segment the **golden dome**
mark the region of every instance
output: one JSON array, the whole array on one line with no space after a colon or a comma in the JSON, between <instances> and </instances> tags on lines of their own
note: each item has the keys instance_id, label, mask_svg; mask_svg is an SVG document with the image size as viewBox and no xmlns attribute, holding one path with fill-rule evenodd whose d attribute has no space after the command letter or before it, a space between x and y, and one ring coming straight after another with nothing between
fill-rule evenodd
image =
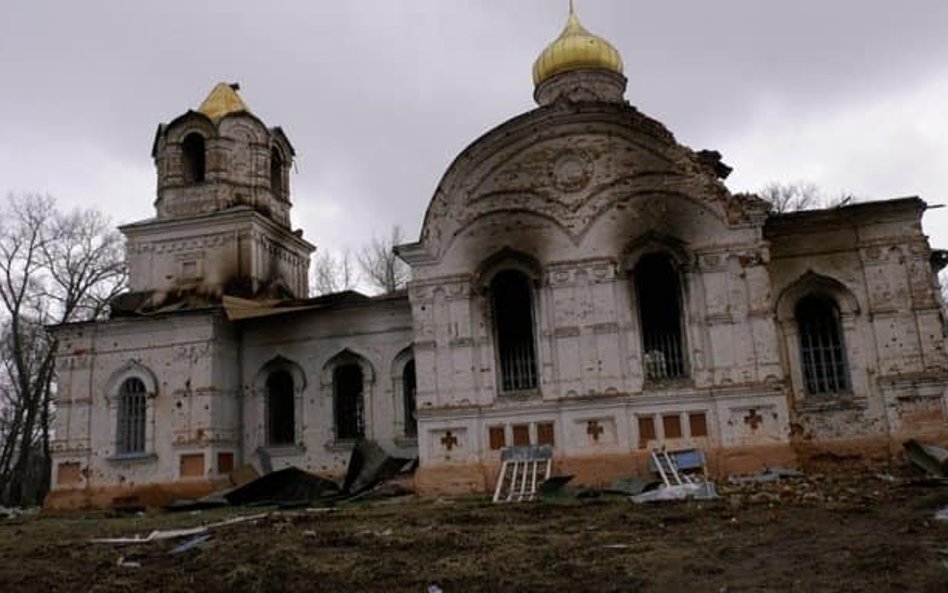
<instances>
[{"instance_id":1,"label":"golden dome","mask_svg":"<svg viewBox=\"0 0 948 593\"><path fill-rule=\"evenodd\" d=\"M248 108L238 94L239 86L236 82L230 84L221 82L216 85L197 110L212 119L216 121L229 114L239 112L249 112Z\"/></svg>"},{"instance_id":2,"label":"golden dome","mask_svg":"<svg viewBox=\"0 0 948 593\"><path fill-rule=\"evenodd\" d=\"M564 30L539 56L533 66L533 84L538 85L557 74L571 70L589 68L604 69L623 74L623 64L620 54L608 41L591 33L583 27L573 9L571 1L569 16Z\"/></svg>"}]
</instances>

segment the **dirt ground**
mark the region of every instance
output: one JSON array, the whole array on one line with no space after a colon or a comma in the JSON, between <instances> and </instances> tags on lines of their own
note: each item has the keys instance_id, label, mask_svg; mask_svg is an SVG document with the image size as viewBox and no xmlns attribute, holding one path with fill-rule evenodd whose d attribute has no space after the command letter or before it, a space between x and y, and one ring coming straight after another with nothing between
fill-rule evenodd
<instances>
[{"instance_id":1,"label":"dirt ground","mask_svg":"<svg viewBox=\"0 0 948 593\"><path fill-rule=\"evenodd\" d=\"M149 513L142 516L119 516L102 513L33 515L0 521L0 592L111 591L356 592L423 593L435 582L447 593L481 591L552 592L684 591L689 592L788 591L948 591L948 521L934 520L934 513L948 503L948 486L920 486L867 474L846 477L818 475L799 480L731 487L718 484L722 496L715 501L633 504L623 497L609 496L493 506L484 498L421 500L404 498L339 506L330 511L233 508L193 513ZM154 529L191 527L262 512L262 518L211 529L212 538L192 550L175 555L168 552L183 540L124 545L89 543L90 538L145 535ZM119 557L140 567L118 565Z\"/></svg>"}]
</instances>

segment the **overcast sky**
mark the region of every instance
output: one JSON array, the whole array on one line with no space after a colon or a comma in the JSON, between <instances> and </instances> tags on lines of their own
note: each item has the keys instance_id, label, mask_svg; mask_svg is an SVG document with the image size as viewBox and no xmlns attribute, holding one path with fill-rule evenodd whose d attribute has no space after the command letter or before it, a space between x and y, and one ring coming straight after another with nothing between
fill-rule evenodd
<instances>
[{"instance_id":1,"label":"overcast sky","mask_svg":"<svg viewBox=\"0 0 948 593\"><path fill-rule=\"evenodd\" d=\"M247 106L270 126L282 125L297 150L297 172L292 176L293 220L317 246L333 249L354 248L399 223L408 239L416 239L424 210L445 168L468 143L503 121L533 107L531 66L538 53L561 32L568 0L350 0L248 1L8 0L0 17L0 192L48 191L64 205L99 206L119 224L152 216L156 180L149 151L157 125L198 106L217 81L239 81ZM756 190L769 181L812 181L832 195L847 191L868 200L917 195L934 205L948 200L948 1L796 0L789 2L754 0L576 0L578 14L587 28L611 41L623 55L629 80L628 101L665 124L684 145L719 150L735 171L727 182L732 191ZM926 229L935 246L948 247L947 208L926 214Z\"/></svg>"}]
</instances>

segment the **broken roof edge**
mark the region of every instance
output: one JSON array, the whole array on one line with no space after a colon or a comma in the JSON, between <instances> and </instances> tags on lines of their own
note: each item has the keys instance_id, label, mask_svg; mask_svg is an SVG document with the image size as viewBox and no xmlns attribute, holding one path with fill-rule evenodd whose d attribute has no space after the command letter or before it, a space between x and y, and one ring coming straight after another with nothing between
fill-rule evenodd
<instances>
[{"instance_id":1,"label":"broken roof edge","mask_svg":"<svg viewBox=\"0 0 948 593\"><path fill-rule=\"evenodd\" d=\"M239 321L305 311L330 309L336 307L369 306L375 303L407 299L407 291L401 290L381 295L369 296L355 290L347 290L304 299L274 300L256 300L224 295L222 303L229 321Z\"/></svg>"}]
</instances>

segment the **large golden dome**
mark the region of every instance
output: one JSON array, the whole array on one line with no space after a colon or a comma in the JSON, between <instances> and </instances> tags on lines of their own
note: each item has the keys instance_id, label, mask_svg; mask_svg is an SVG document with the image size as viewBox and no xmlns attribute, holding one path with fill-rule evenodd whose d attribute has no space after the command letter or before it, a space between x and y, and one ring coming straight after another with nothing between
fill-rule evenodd
<instances>
[{"instance_id":1,"label":"large golden dome","mask_svg":"<svg viewBox=\"0 0 948 593\"><path fill-rule=\"evenodd\" d=\"M568 19L565 27L560 36L544 49L535 62L533 68L534 85L539 85L555 75L566 71L590 68L610 70L619 74L623 74L623 64L619 52L606 40L591 33L582 26L571 5Z\"/></svg>"}]
</instances>

